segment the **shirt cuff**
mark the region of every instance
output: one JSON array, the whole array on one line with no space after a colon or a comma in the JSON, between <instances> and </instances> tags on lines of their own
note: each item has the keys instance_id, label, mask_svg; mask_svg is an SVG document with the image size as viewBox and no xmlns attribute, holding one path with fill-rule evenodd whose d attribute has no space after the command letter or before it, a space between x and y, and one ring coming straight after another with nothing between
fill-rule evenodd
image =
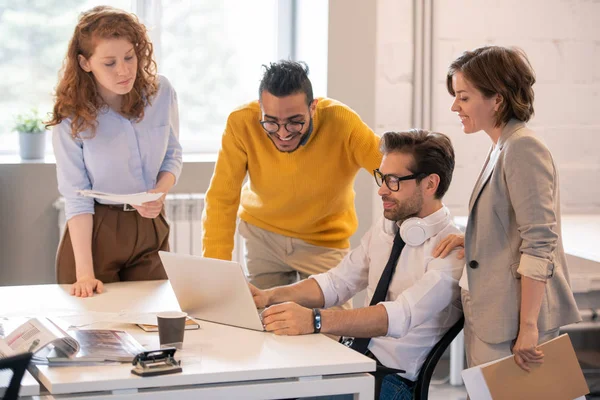
<instances>
[{"instance_id":1,"label":"shirt cuff","mask_svg":"<svg viewBox=\"0 0 600 400\"><path fill-rule=\"evenodd\" d=\"M78 198L76 199L65 199L65 220L67 221L75 216L82 214L94 214L94 199L90 198Z\"/></svg>"},{"instance_id":2,"label":"shirt cuff","mask_svg":"<svg viewBox=\"0 0 600 400\"><path fill-rule=\"evenodd\" d=\"M323 273L321 274L313 275L308 278L310 279L314 279L320 287L323 293L324 297L324 308L329 308L335 306L337 302L337 297L332 280L328 273Z\"/></svg>"},{"instance_id":3,"label":"shirt cuff","mask_svg":"<svg viewBox=\"0 0 600 400\"><path fill-rule=\"evenodd\" d=\"M546 259L544 259L525 254L521 254L520 262L518 267L517 272L522 275L538 281L546 282L547 279L553 277L554 267L554 263Z\"/></svg>"},{"instance_id":4,"label":"shirt cuff","mask_svg":"<svg viewBox=\"0 0 600 400\"><path fill-rule=\"evenodd\" d=\"M409 305L402 295L394 301L380 302L386 309L388 317L388 330L386 336L395 338L399 338L405 336L410 325L410 321L411 315Z\"/></svg>"},{"instance_id":5,"label":"shirt cuff","mask_svg":"<svg viewBox=\"0 0 600 400\"><path fill-rule=\"evenodd\" d=\"M182 168L181 167L181 163L175 162L177 161L173 161L171 162L164 162L159 171L159 173L165 171L163 172L168 172L174 175L175 179L175 181L174 185L178 183Z\"/></svg>"}]
</instances>

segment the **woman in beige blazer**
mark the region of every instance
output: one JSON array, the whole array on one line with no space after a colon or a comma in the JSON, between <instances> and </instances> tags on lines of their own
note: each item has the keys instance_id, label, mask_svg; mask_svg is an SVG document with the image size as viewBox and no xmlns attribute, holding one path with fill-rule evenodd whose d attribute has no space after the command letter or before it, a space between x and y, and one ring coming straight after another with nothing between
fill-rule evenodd
<instances>
[{"instance_id":1,"label":"woman in beige blazer","mask_svg":"<svg viewBox=\"0 0 600 400\"><path fill-rule=\"evenodd\" d=\"M433 255L444 257L454 247L463 245L467 264L460 283L465 320L465 344L469 368L514 353L516 364L529 371L528 362L542 363L543 355L537 345L557 336L559 327L579 321L580 317L572 292L561 238L558 172L549 150L526 124L534 112L533 108L535 76L526 56L522 51L495 46L488 46L464 53L450 65L447 76L447 89L454 99L451 109L458 114L466 135L484 130L493 142L470 199L468 224L464 236L452 235L441 242Z\"/></svg>"}]
</instances>

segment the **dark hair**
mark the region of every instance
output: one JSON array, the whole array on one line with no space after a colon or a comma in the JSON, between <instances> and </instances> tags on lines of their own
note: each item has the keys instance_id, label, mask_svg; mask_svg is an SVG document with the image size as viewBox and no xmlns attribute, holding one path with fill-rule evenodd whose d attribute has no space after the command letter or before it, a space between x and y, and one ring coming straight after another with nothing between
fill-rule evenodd
<instances>
[{"instance_id":1,"label":"dark hair","mask_svg":"<svg viewBox=\"0 0 600 400\"><path fill-rule=\"evenodd\" d=\"M409 129L411 130L400 132L387 132L383 134L380 143L380 151L385 155L396 152L411 154L415 163L407 168L413 173L419 173L427 175L436 174L441 178L435 194L436 199L441 199L447 191L450 185L455 164L455 157L453 147L449 137L444 134L420 129ZM418 184L425 176L416 179Z\"/></svg>"},{"instance_id":2,"label":"dark hair","mask_svg":"<svg viewBox=\"0 0 600 400\"><path fill-rule=\"evenodd\" d=\"M306 95L307 106L311 104L313 100L313 96L312 85L308 77L309 69L305 62L298 62L287 60L281 60L278 62L267 65L263 65L265 71L261 80L259 88L259 99L262 99L262 92L266 91L277 97L282 97L302 92Z\"/></svg>"},{"instance_id":3,"label":"dark hair","mask_svg":"<svg viewBox=\"0 0 600 400\"><path fill-rule=\"evenodd\" d=\"M452 86L452 78L458 71L487 98L497 94L502 96L503 100L497 113L495 124L496 128L514 118L526 122L534 115L533 103L534 99L534 92L532 87L536 80L534 72L526 55L521 49L496 46L487 46L470 51L466 51L450 65L447 75L447 89L452 96L456 96Z\"/></svg>"}]
</instances>

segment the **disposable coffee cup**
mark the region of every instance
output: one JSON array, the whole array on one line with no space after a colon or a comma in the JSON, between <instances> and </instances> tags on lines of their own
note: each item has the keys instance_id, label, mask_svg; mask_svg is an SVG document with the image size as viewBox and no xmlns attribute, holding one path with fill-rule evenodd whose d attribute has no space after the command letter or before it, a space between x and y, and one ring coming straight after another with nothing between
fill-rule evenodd
<instances>
[{"instance_id":1,"label":"disposable coffee cup","mask_svg":"<svg viewBox=\"0 0 600 400\"><path fill-rule=\"evenodd\" d=\"M162 312L157 314L157 320L160 346L161 348L168 347L176 347L177 349L181 349L183 345L184 334L185 328L185 324L187 313L178 311L173 311L169 312Z\"/></svg>"}]
</instances>

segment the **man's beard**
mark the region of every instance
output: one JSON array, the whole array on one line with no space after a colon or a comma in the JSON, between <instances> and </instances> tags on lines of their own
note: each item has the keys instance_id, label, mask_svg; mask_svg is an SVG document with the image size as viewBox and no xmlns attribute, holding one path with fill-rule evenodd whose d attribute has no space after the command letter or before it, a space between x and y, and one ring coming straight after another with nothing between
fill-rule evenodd
<instances>
[{"instance_id":1,"label":"man's beard","mask_svg":"<svg viewBox=\"0 0 600 400\"><path fill-rule=\"evenodd\" d=\"M423 206L423 195L421 191L417 189L414 195L410 198L405 200L401 205L395 199L388 197L382 197L382 201L392 201L397 204L393 209L385 210L384 208L384 217L389 220L396 222L403 221L407 219L418 215L421 210Z\"/></svg>"}]
</instances>

